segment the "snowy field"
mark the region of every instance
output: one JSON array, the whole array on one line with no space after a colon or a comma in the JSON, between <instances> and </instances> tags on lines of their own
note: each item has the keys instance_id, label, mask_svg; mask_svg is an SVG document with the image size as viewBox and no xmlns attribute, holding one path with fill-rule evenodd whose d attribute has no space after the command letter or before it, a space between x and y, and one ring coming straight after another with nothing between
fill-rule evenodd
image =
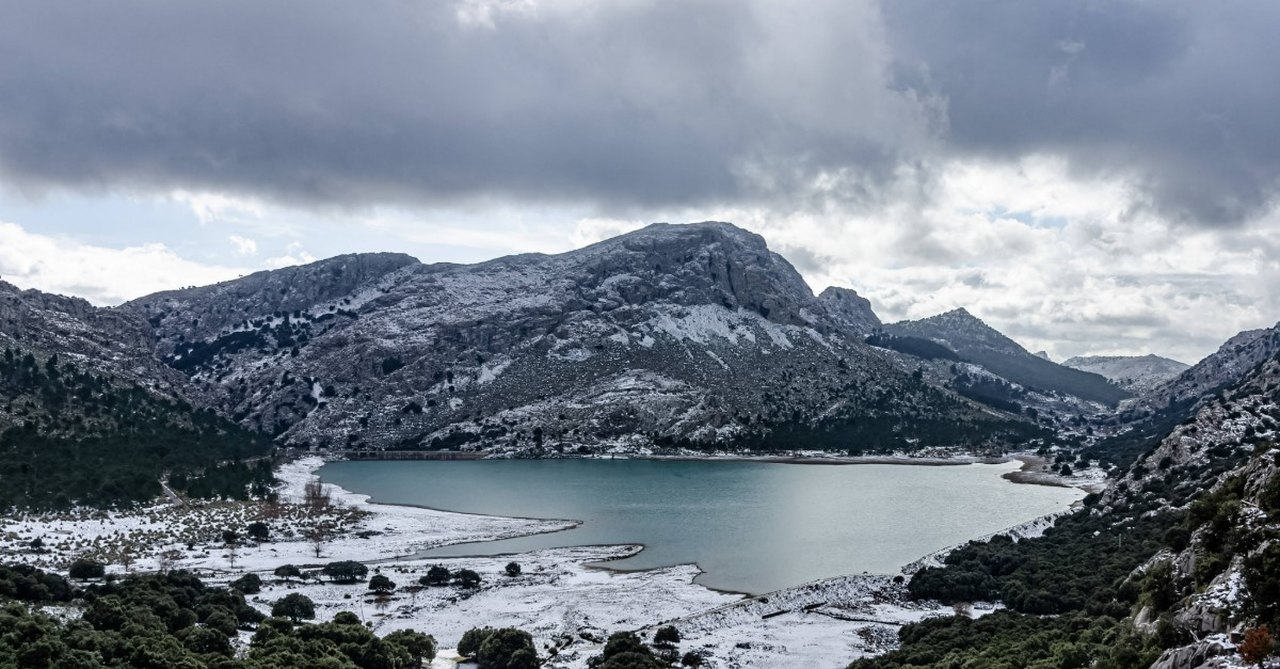
<instances>
[{"instance_id":1,"label":"snowy field","mask_svg":"<svg viewBox=\"0 0 1280 669\"><path fill-rule=\"evenodd\" d=\"M892 649L899 626L929 616L957 614L951 607L908 601L903 585L889 576L866 575L834 578L755 597L713 591L692 582L700 570L693 564L636 572L616 572L602 568L600 563L634 554L640 546L604 546L550 549L509 556L423 560L412 557L420 551L441 545L499 539L572 528L575 522L493 517L369 503L367 496L325 485L330 504L319 512L305 505L304 490L324 461L308 456L281 468L280 504L268 508L256 503L167 504L129 513L99 512L0 519L0 561L19 561L60 570L81 555L108 561L112 572L153 570L162 567L187 568L216 583L253 571L264 579L263 591L248 598L265 613L283 595L298 591L316 602L318 619L328 619L341 610L353 611L381 634L408 627L435 635L444 650L433 666L442 669L455 666L451 650L466 629L479 626L513 626L532 632L550 668L582 669L612 631L636 630L648 637L658 625L673 624L681 631L680 652L695 651L707 657L707 666L740 668L784 666L841 667L852 659ZM294 564L306 571L336 560L356 560L385 575L398 585L389 597L375 597L364 583L343 586L315 578L282 581L270 573L281 564ZM476 571L483 578L479 588L417 585L433 565ZM221 531L242 527L260 519L272 526L271 540L227 546ZM1014 533L1020 536L1036 535L1046 523L1033 521ZM507 576L503 568L513 560L521 566L520 576ZM321 542L308 531L319 523L328 528ZM991 609L979 607L965 613L978 616ZM44 544L37 552L30 545L37 537Z\"/></svg>"}]
</instances>

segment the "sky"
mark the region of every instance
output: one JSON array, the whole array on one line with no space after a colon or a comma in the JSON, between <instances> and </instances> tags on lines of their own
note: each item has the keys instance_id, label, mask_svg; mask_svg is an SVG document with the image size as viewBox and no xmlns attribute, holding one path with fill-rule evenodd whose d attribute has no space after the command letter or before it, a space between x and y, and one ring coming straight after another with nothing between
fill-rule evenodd
<instances>
[{"instance_id":1,"label":"sky","mask_svg":"<svg viewBox=\"0 0 1280 669\"><path fill-rule=\"evenodd\" d=\"M201 284L344 253L400 250L426 261L473 262L511 253L567 251L652 222L729 221L759 233L800 271L815 291L832 284L856 289L886 322L964 307L1029 348L1053 355L1157 353L1194 363L1239 330L1272 326L1280 316L1280 133L1274 130L1280 103L1280 3L1188 0L972 1L574 0L223 0L205 3L5 0L0 30L0 277L21 287L77 295L106 306L162 289Z\"/></svg>"}]
</instances>

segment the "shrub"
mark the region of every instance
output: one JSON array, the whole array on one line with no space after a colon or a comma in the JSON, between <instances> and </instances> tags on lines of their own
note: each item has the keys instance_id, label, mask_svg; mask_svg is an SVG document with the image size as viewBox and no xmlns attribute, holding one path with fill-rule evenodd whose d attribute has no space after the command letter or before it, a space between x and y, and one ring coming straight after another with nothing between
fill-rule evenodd
<instances>
[{"instance_id":1,"label":"shrub","mask_svg":"<svg viewBox=\"0 0 1280 669\"><path fill-rule=\"evenodd\" d=\"M513 561L508 563L505 568L505 572L507 576L512 577L516 577L520 575L522 570L519 564Z\"/></svg>"},{"instance_id":2,"label":"shrub","mask_svg":"<svg viewBox=\"0 0 1280 669\"><path fill-rule=\"evenodd\" d=\"M434 565L428 569L427 575L419 579L419 583L423 585L436 586L447 584L450 580L452 575L448 569L439 565Z\"/></svg>"},{"instance_id":3,"label":"shrub","mask_svg":"<svg viewBox=\"0 0 1280 669\"><path fill-rule=\"evenodd\" d=\"M68 573L71 578L83 580L83 579L100 578L105 575L105 567L102 563L86 558L78 558L70 566Z\"/></svg>"}]
</instances>

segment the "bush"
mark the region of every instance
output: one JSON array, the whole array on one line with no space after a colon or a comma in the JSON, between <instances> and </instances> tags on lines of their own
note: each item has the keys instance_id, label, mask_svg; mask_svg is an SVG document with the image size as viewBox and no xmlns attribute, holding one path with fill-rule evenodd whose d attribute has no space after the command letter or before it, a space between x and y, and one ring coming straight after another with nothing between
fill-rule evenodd
<instances>
[{"instance_id":1,"label":"bush","mask_svg":"<svg viewBox=\"0 0 1280 669\"><path fill-rule=\"evenodd\" d=\"M507 576L512 577L516 577L520 575L522 570L519 564L513 561L508 563L505 568L505 572Z\"/></svg>"},{"instance_id":2,"label":"bush","mask_svg":"<svg viewBox=\"0 0 1280 669\"><path fill-rule=\"evenodd\" d=\"M655 632L654 639L654 643L658 645L674 645L679 643L681 639L679 631L673 626L668 625L660 628Z\"/></svg>"},{"instance_id":3,"label":"bush","mask_svg":"<svg viewBox=\"0 0 1280 669\"><path fill-rule=\"evenodd\" d=\"M438 586L447 584L451 580L452 575L448 569L439 565L434 565L428 569L427 575L419 579L419 584L430 586Z\"/></svg>"},{"instance_id":4,"label":"bush","mask_svg":"<svg viewBox=\"0 0 1280 669\"><path fill-rule=\"evenodd\" d=\"M460 569L454 576L455 582L464 588L470 589L479 587L482 579L478 573L469 569Z\"/></svg>"},{"instance_id":5,"label":"bush","mask_svg":"<svg viewBox=\"0 0 1280 669\"><path fill-rule=\"evenodd\" d=\"M302 574L301 570L297 567L291 564L287 564L276 568L273 573L278 578L286 579L301 578Z\"/></svg>"},{"instance_id":6,"label":"bush","mask_svg":"<svg viewBox=\"0 0 1280 669\"><path fill-rule=\"evenodd\" d=\"M102 563L86 558L78 558L70 566L68 573L70 577L79 580L97 578L102 578L105 574L105 567Z\"/></svg>"}]
</instances>

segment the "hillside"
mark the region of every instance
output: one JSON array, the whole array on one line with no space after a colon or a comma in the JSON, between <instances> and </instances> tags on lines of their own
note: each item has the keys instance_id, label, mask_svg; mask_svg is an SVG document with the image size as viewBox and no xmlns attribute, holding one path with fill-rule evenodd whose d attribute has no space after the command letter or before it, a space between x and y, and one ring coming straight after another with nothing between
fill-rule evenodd
<instances>
[{"instance_id":1,"label":"hillside","mask_svg":"<svg viewBox=\"0 0 1280 669\"><path fill-rule=\"evenodd\" d=\"M1089 666L1107 669L1181 669L1238 666L1259 662L1261 655L1242 656L1250 638L1261 639L1260 628L1280 626L1280 546L1274 540L1280 530L1280 451L1275 446L1280 419L1280 357L1262 361L1171 431L1102 494L1086 497L1085 508L1060 519L1041 537L1016 541L1006 536L967 545L947 555L942 566L923 569L908 583L912 595L964 606L966 602L997 600L1007 609L977 619L961 616L933 619L901 628L901 649L878 658L853 662L850 669L881 669L938 666L945 657L946 666L1004 666L1009 658L1017 658L1020 666Z\"/></svg>"},{"instance_id":2,"label":"hillside","mask_svg":"<svg viewBox=\"0 0 1280 669\"><path fill-rule=\"evenodd\" d=\"M961 308L931 317L914 321L904 321L883 326L884 332L891 335L927 340L945 346L964 360L980 365L989 372L1029 390L1069 395L1088 401L1113 406L1130 394L1099 375L1059 365L1029 352L1020 345Z\"/></svg>"},{"instance_id":3,"label":"hillside","mask_svg":"<svg viewBox=\"0 0 1280 669\"><path fill-rule=\"evenodd\" d=\"M661 224L562 255L519 255L473 265L421 265L402 255L347 256L207 287L151 295L123 306L155 327L157 356L187 375L200 402L289 444L386 448L503 448L535 453L583 447L746 444L796 447L893 447L917 438L929 443L975 443L1027 430L920 380L862 343L859 329L875 316L851 291L816 298L795 270L759 237L726 223Z\"/></svg>"},{"instance_id":4,"label":"hillside","mask_svg":"<svg viewBox=\"0 0 1280 669\"><path fill-rule=\"evenodd\" d=\"M1078 356L1067 359L1061 364L1064 366L1101 375L1127 391L1135 395L1142 395L1148 392L1188 370L1192 366L1167 358L1149 354L1144 356Z\"/></svg>"}]
</instances>

